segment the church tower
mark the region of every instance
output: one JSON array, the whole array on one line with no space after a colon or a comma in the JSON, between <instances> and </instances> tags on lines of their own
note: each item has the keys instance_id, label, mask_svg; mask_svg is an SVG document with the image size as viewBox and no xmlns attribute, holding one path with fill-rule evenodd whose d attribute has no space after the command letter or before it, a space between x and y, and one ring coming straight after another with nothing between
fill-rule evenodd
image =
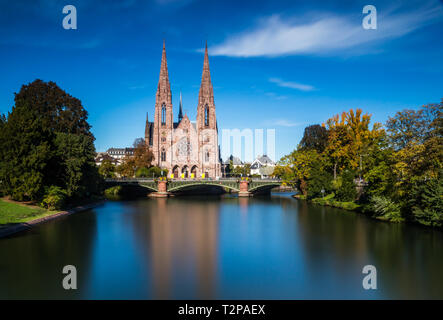
<instances>
[{"instance_id":1,"label":"church tower","mask_svg":"<svg viewBox=\"0 0 443 320\"><path fill-rule=\"evenodd\" d=\"M203 69L197 109L197 128L199 139L199 160L202 165L201 172L205 174L206 177L213 177L220 176L220 169L218 143L218 132L216 117L213 88L210 74L208 53L207 42L205 48Z\"/></svg>"},{"instance_id":2,"label":"church tower","mask_svg":"<svg viewBox=\"0 0 443 320\"><path fill-rule=\"evenodd\" d=\"M163 42L163 47L161 64L159 80L156 95L153 137L153 144L154 162L157 166L164 167L169 167L172 161L172 153L171 148L172 142L173 120L172 100L172 96L169 79L165 46L165 42Z\"/></svg>"}]
</instances>

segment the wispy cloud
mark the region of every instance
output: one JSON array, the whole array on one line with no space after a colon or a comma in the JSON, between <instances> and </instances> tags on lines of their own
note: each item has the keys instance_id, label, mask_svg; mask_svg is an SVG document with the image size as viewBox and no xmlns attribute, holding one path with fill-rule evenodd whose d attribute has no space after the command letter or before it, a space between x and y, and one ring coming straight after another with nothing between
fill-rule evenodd
<instances>
[{"instance_id":1,"label":"wispy cloud","mask_svg":"<svg viewBox=\"0 0 443 320\"><path fill-rule=\"evenodd\" d=\"M287 99L287 96L279 95L275 94L277 93L271 92L266 92L265 95L276 99L277 100L282 100Z\"/></svg>"},{"instance_id":2,"label":"wispy cloud","mask_svg":"<svg viewBox=\"0 0 443 320\"><path fill-rule=\"evenodd\" d=\"M273 125L287 127L292 127L301 126L305 124L306 123L298 122L292 122L285 119L276 119L276 120L269 122L273 124Z\"/></svg>"},{"instance_id":3,"label":"wispy cloud","mask_svg":"<svg viewBox=\"0 0 443 320\"><path fill-rule=\"evenodd\" d=\"M257 57L262 56L271 57L285 55L316 54L321 55L328 55L340 53L360 46L403 36L443 17L443 7L436 1L428 1L412 9L399 8L378 13L377 30L364 30L361 24L363 15L357 18L349 15L339 15L335 13L307 14L303 16L312 16L310 20L300 17L283 18L279 15L273 15L263 19L258 25L253 28L229 37L223 42L210 48L210 54L237 57Z\"/></svg>"},{"instance_id":4,"label":"wispy cloud","mask_svg":"<svg viewBox=\"0 0 443 320\"><path fill-rule=\"evenodd\" d=\"M297 82L284 81L278 78L271 78L268 80L272 83L274 83L281 87L284 87L298 90L303 91L312 91L316 89L313 86L305 84L295 83Z\"/></svg>"}]
</instances>

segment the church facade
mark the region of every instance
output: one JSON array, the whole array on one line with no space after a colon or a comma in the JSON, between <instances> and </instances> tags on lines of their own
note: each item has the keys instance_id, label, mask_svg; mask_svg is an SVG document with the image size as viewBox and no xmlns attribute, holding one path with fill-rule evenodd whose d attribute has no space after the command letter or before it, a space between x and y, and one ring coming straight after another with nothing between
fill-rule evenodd
<instances>
[{"instance_id":1,"label":"church facade","mask_svg":"<svg viewBox=\"0 0 443 320\"><path fill-rule=\"evenodd\" d=\"M193 123L185 113L183 116L181 93L177 121L174 121L173 112L172 96L169 79L165 46L163 42L163 47L159 80L156 95L154 121L150 122L147 114L145 132L145 142L154 154L154 165L168 170L168 176L176 178L180 177L191 178L216 178L221 176L221 167L220 152L218 142L218 133L213 88L210 75L208 52L207 45L205 50L202 77L197 106L197 119Z\"/></svg>"}]
</instances>

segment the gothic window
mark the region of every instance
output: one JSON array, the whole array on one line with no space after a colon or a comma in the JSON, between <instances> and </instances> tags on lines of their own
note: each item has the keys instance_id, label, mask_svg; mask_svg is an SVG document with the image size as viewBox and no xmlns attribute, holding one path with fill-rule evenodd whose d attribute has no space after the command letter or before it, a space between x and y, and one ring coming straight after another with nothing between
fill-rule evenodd
<instances>
[{"instance_id":1,"label":"gothic window","mask_svg":"<svg viewBox=\"0 0 443 320\"><path fill-rule=\"evenodd\" d=\"M205 111L204 116L205 126L209 126L209 109L207 105L205 107Z\"/></svg>"},{"instance_id":2,"label":"gothic window","mask_svg":"<svg viewBox=\"0 0 443 320\"><path fill-rule=\"evenodd\" d=\"M166 153L164 149L162 149L161 154L161 160L162 162L166 161Z\"/></svg>"},{"instance_id":3,"label":"gothic window","mask_svg":"<svg viewBox=\"0 0 443 320\"><path fill-rule=\"evenodd\" d=\"M209 162L209 154L208 150L205 154L205 161L208 162Z\"/></svg>"},{"instance_id":4,"label":"gothic window","mask_svg":"<svg viewBox=\"0 0 443 320\"><path fill-rule=\"evenodd\" d=\"M162 105L161 116L161 124L164 125L166 124L166 108L164 104Z\"/></svg>"}]
</instances>

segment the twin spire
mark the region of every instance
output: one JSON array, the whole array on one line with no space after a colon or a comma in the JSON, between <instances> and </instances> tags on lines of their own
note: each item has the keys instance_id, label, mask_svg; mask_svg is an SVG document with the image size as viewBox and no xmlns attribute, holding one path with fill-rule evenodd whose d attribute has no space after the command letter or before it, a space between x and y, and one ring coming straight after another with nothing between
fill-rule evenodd
<instances>
[{"instance_id":1,"label":"twin spire","mask_svg":"<svg viewBox=\"0 0 443 320\"><path fill-rule=\"evenodd\" d=\"M207 43L206 41L205 50L204 61L203 68L201 84L199 94L199 103L203 104L205 102L209 102L207 101L202 101L208 99L213 103L213 89L210 74L209 62L208 53ZM202 99L205 98L207 99Z\"/></svg>"},{"instance_id":2,"label":"twin spire","mask_svg":"<svg viewBox=\"0 0 443 320\"><path fill-rule=\"evenodd\" d=\"M199 92L199 105L206 103L214 103L213 87L212 85L210 73L208 53L207 43L206 41L203 68L201 84ZM168 102L171 102L172 99L168 71L165 45L165 41L163 41L163 45L161 65L160 74L157 92L157 96L160 97L168 96ZM182 97L180 91L180 100L178 120L180 122L183 117L182 104Z\"/></svg>"}]
</instances>

